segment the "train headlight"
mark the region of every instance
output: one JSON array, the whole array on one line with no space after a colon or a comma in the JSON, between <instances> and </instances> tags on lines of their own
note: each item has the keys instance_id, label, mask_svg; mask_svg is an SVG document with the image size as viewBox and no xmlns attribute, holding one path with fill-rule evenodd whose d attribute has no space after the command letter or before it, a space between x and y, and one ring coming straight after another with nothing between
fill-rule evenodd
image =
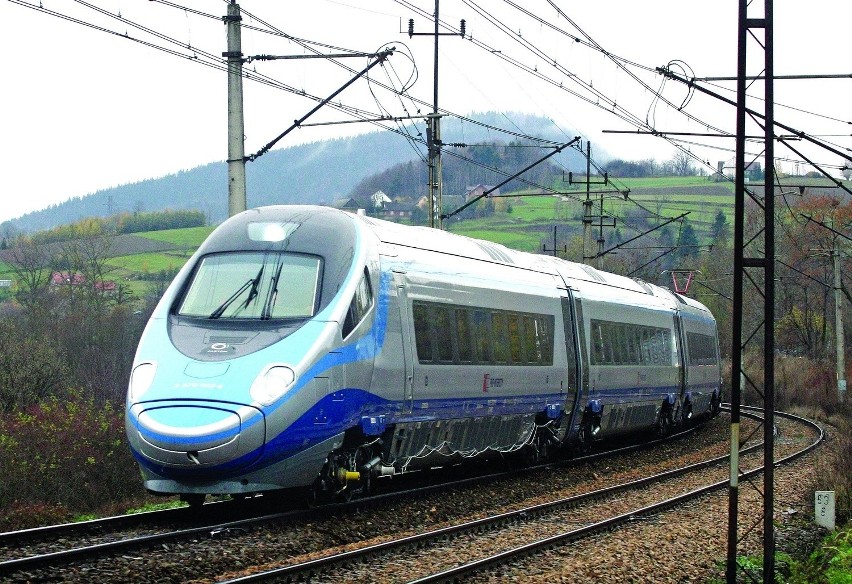
<instances>
[{"instance_id":1,"label":"train headlight","mask_svg":"<svg viewBox=\"0 0 852 584\"><path fill-rule=\"evenodd\" d=\"M132 370L129 386L129 396L132 401L139 399L151 387L157 368L155 363L147 362L139 365Z\"/></svg>"},{"instance_id":2,"label":"train headlight","mask_svg":"<svg viewBox=\"0 0 852 584\"><path fill-rule=\"evenodd\" d=\"M288 367L282 366L273 366L257 378L250 389L250 394L253 399L265 406L269 406L281 397L293 384L295 380L295 374L293 370Z\"/></svg>"}]
</instances>

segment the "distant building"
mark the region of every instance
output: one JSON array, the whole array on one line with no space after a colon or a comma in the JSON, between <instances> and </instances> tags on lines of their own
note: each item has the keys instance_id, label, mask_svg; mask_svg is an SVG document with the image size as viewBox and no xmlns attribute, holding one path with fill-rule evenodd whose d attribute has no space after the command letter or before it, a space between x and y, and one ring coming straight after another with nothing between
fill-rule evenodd
<instances>
[{"instance_id":1,"label":"distant building","mask_svg":"<svg viewBox=\"0 0 852 584\"><path fill-rule=\"evenodd\" d=\"M358 210L363 207L359 202L352 198L346 198L344 199L339 199L334 201L331 206L338 209L350 212L357 213Z\"/></svg>"},{"instance_id":2,"label":"distant building","mask_svg":"<svg viewBox=\"0 0 852 584\"><path fill-rule=\"evenodd\" d=\"M86 281L82 274L75 272L74 273L66 271L60 271L51 273L51 286L63 286L61 285L77 286L81 285Z\"/></svg>"},{"instance_id":3,"label":"distant building","mask_svg":"<svg viewBox=\"0 0 852 584\"><path fill-rule=\"evenodd\" d=\"M382 208L385 204L393 202L382 190L377 190L370 198L374 209L378 209Z\"/></svg>"},{"instance_id":4,"label":"distant building","mask_svg":"<svg viewBox=\"0 0 852 584\"><path fill-rule=\"evenodd\" d=\"M488 185L479 184L467 187L464 196L465 202L478 197L493 188L493 185ZM500 192L499 187L493 191L489 193L489 196L499 196Z\"/></svg>"},{"instance_id":5,"label":"distant building","mask_svg":"<svg viewBox=\"0 0 852 584\"><path fill-rule=\"evenodd\" d=\"M82 274L75 272L60 271L51 273L51 278L50 285L55 287L64 286L68 286L79 287L86 283L86 279ZM94 289L100 292L114 292L118 285L113 281L99 281L94 282Z\"/></svg>"},{"instance_id":6,"label":"distant building","mask_svg":"<svg viewBox=\"0 0 852 584\"><path fill-rule=\"evenodd\" d=\"M416 207L415 204L408 203L388 202L378 211L379 215L383 218L390 219L410 219Z\"/></svg>"},{"instance_id":7,"label":"distant building","mask_svg":"<svg viewBox=\"0 0 852 584\"><path fill-rule=\"evenodd\" d=\"M117 288L116 282L112 281L96 281L95 284L95 289L102 292L115 292Z\"/></svg>"}]
</instances>

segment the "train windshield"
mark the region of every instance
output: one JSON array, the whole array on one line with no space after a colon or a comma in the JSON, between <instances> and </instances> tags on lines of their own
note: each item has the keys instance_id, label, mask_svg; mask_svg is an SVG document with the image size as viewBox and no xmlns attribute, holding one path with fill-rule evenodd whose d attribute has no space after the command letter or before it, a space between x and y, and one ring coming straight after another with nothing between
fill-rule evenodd
<instances>
[{"instance_id":1,"label":"train windshield","mask_svg":"<svg viewBox=\"0 0 852 584\"><path fill-rule=\"evenodd\" d=\"M257 320L309 318L314 315L318 302L318 293L321 281L322 261L318 256L273 252L238 252L209 255L203 258L193 277L177 311L178 315L211 319L253 319Z\"/></svg>"}]
</instances>

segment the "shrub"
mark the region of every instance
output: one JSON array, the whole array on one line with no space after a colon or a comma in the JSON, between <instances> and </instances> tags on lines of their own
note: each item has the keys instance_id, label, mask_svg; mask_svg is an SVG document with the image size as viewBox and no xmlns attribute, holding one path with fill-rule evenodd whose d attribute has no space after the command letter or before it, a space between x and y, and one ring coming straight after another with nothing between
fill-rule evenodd
<instances>
[{"instance_id":1,"label":"shrub","mask_svg":"<svg viewBox=\"0 0 852 584\"><path fill-rule=\"evenodd\" d=\"M31 528L35 527L65 523L69 521L71 514L67 508L61 505L49 504L34 502L22 502L16 501L8 507L4 507L0 519L0 531L11 531Z\"/></svg>"},{"instance_id":2,"label":"shrub","mask_svg":"<svg viewBox=\"0 0 852 584\"><path fill-rule=\"evenodd\" d=\"M812 553L808 560L795 567L789 580L790 584L852 584L852 528L847 527L826 537L821 546Z\"/></svg>"},{"instance_id":3,"label":"shrub","mask_svg":"<svg viewBox=\"0 0 852 584\"><path fill-rule=\"evenodd\" d=\"M29 330L10 318L0 320L0 413L22 408L62 392L67 373L61 353L53 339L40 338L29 334Z\"/></svg>"},{"instance_id":4,"label":"shrub","mask_svg":"<svg viewBox=\"0 0 852 584\"><path fill-rule=\"evenodd\" d=\"M67 400L50 399L30 408L0 417L0 467L3 477L0 487L0 508L4 516L0 521L10 521L10 515L29 508L30 512L52 517L58 514L89 512L111 503L141 497L143 490L137 466L131 454L124 435L123 413L109 404L99 406L90 398L84 398L73 392Z\"/></svg>"},{"instance_id":5,"label":"shrub","mask_svg":"<svg viewBox=\"0 0 852 584\"><path fill-rule=\"evenodd\" d=\"M852 408L847 404L844 410L839 411L837 415L830 417L829 423L835 427L827 429L828 440L832 442L831 455L819 458L817 462L817 490L835 490L835 503L838 523L849 522L852 518L852 422Z\"/></svg>"}]
</instances>

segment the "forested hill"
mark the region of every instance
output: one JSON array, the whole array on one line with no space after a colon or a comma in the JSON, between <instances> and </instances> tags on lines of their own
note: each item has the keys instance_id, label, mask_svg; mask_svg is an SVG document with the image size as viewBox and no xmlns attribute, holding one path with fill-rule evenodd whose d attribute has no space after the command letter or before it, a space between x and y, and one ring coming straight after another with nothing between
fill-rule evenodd
<instances>
[{"instance_id":1,"label":"forested hill","mask_svg":"<svg viewBox=\"0 0 852 584\"><path fill-rule=\"evenodd\" d=\"M351 196L356 186L367 178L408 160L426 166L403 136L389 131L377 131L354 137L331 140L273 150L247 165L248 207L273 204L302 203L330 203L337 199ZM217 223L227 217L227 166L223 160L163 177L106 189L26 214L2 225L26 232L44 230L90 217L105 216L123 212L190 209L203 211L210 223ZM564 142L571 139L547 119L521 114L492 113L472 115L480 123L500 127L506 127L508 117L522 133ZM507 142L517 139L479 125L447 118L442 129L444 143L463 142L471 144L496 141ZM579 152L572 151L562 156L562 163L575 169L584 168ZM426 134L420 124L409 128L412 134ZM599 150L599 157L606 156Z\"/></svg>"}]
</instances>

